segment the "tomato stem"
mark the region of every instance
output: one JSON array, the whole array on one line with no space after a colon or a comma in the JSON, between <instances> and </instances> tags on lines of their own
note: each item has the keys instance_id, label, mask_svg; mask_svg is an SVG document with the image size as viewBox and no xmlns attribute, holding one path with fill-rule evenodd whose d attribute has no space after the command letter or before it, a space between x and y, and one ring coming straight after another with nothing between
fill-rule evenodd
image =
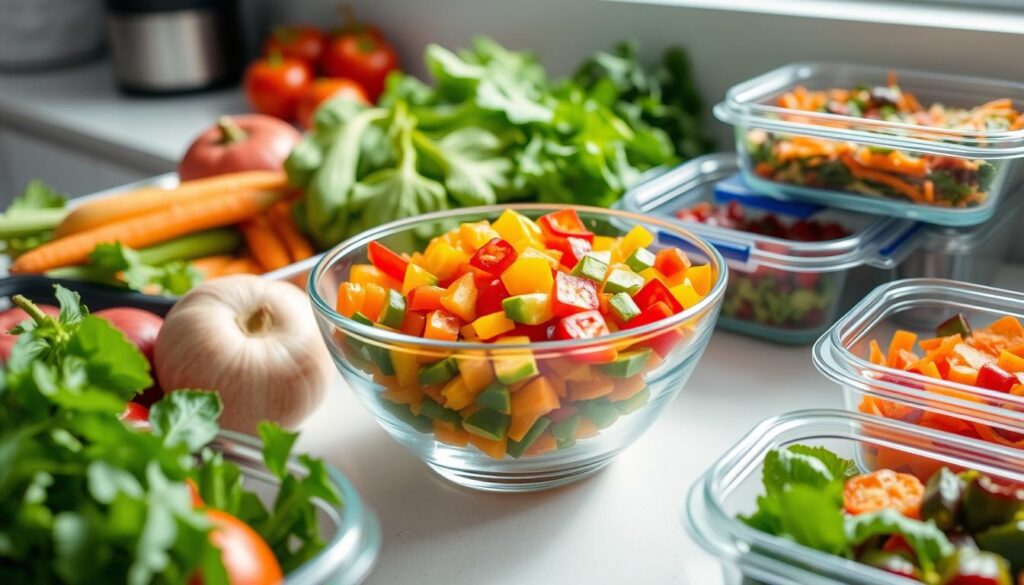
<instances>
[{"instance_id":1,"label":"tomato stem","mask_svg":"<svg viewBox=\"0 0 1024 585\"><path fill-rule=\"evenodd\" d=\"M230 116L222 116L216 121L221 132L220 144L228 145L243 141L249 136Z\"/></svg>"}]
</instances>

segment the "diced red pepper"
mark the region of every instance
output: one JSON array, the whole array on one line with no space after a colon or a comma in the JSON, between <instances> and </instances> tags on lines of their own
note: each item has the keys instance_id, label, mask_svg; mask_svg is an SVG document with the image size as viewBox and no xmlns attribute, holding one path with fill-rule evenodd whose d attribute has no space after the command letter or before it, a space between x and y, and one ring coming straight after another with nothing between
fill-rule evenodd
<instances>
[{"instance_id":1,"label":"diced red pepper","mask_svg":"<svg viewBox=\"0 0 1024 585\"><path fill-rule=\"evenodd\" d=\"M489 315L490 314L503 311L502 301L510 296L503 282L500 278L493 278L486 281L477 281L477 287L478 293L476 303L476 315Z\"/></svg>"},{"instance_id":2,"label":"diced red pepper","mask_svg":"<svg viewBox=\"0 0 1024 585\"><path fill-rule=\"evenodd\" d=\"M586 278L560 272L556 272L553 294L551 300L552 313L556 316L565 316L599 308L599 299L596 283Z\"/></svg>"},{"instance_id":3,"label":"diced red pepper","mask_svg":"<svg viewBox=\"0 0 1024 585\"><path fill-rule=\"evenodd\" d=\"M662 320L675 314L670 306L663 302L659 301L646 308L638 315L625 324L625 328L629 329L639 327ZM661 334L644 341L643 345L650 347L664 358L683 336L673 328Z\"/></svg>"},{"instance_id":4,"label":"diced red pepper","mask_svg":"<svg viewBox=\"0 0 1024 585\"><path fill-rule=\"evenodd\" d=\"M426 312L443 309L441 302L441 297L447 290L437 286L428 286L415 287L409 294L408 310L413 311L421 311Z\"/></svg>"},{"instance_id":5,"label":"diced red pepper","mask_svg":"<svg viewBox=\"0 0 1024 585\"><path fill-rule=\"evenodd\" d=\"M470 259L470 265L475 267L491 275L499 275L515 261L517 257L517 253L510 243L500 238L494 238L479 248Z\"/></svg>"},{"instance_id":6,"label":"diced red pepper","mask_svg":"<svg viewBox=\"0 0 1024 585\"><path fill-rule=\"evenodd\" d=\"M371 241L368 246L367 254L370 262L378 269L400 282L404 280L405 273L409 263L405 258L389 249L385 246L375 241Z\"/></svg>"},{"instance_id":7,"label":"diced red pepper","mask_svg":"<svg viewBox=\"0 0 1024 585\"><path fill-rule=\"evenodd\" d=\"M571 268L575 266L581 258L592 250L592 246L591 242L583 238L571 237L564 238L550 237L547 240L547 245L551 248L562 252L560 263L564 266Z\"/></svg>"},{"instance_id":8,"label":"diced red pepper","mask_svg":"<svg viewBox=\"0 0 1024 585\"><path fill-rule=\"evenodd\" d=\"M658 303L662 303L672 310L670 314L677 313L683 311L683 306L675 297L667 286L657 278L653 278L632 298L638 307L643 311ZM632 320L630 325L635 327Z\"/></svg>"},{"instance_id":9,"label":"diced red pepper","mask_svg":"<svg viewBox=\"0 0 1024 585\"><path fill-rule=\"evenodd\" d=\"M690 267L690 261L680 249L676 248L665 248L656 253L654 267L664 276L670 278L678 274L683 273Z\"/></svg>"},{"instance_id":10,"label":"diced red pepper","mask_svg":"<svg viewBox=\"0 0 1024 585\"><path fill-rule=\"evenodd\" d=\"M976 385L980 387L1001 392L1009 392L1015 385L1020 383L1017 377L1003 369L994 363L986 363L979 368Z\"/></svg>"},{"instance_id":11,"label":"diced red pepper","mask_svg":"<svg viewBox=\"0 0 1024 585\"><path fill-rule=\"evenodd\" d=\"M560 318L555 330L555 338L561 340L575 340L599 338L610 334L607 324L600 312L596 310L589 310ZM570 357L578 361L590 363L607 363L613 361L617 356L617 350L612 346L600 344L596 344L592 347L582 348L571 353Z\"/></svg>"},{"instance_id":12,"label":"diced red pepper","mask_svg":"<svg viewBox=\"0 0 1024 585\"><path fill-rule=\"evenodd\" d=\"M554 338L555 325L544 324L538 325L532 325L518 324L515 328L507 334L510 336L526 336L532 341L536 342L547 341Z\"/></svg>"},{"instance_id":13,"label":"diced red pepper","mask_svg":"<svg viewBox=\"0 0 1024 585\"><path fill-rule=\"evenodd\" d=\"M537 222L543 234L548 238L567 238L572 237L586 240L592 244L595 235L586 228L575 210L571 209L565 209L560 211L544 215L538 218Z\"/></svg>"}]
</instances>

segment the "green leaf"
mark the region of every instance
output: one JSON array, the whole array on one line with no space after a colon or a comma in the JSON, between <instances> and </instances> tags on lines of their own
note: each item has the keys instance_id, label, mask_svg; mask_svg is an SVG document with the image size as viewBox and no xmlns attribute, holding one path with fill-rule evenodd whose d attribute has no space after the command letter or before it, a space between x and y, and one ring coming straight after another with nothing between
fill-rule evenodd
<instances>
[{"instance_id":1,"label":"green leaf","mask_svg":"<svg viewBox=\"0 0 1024 585\"><path fill-rule=\"evenodd\" d=\"M263 444L263 460L269 471L275 476L282 480L288 473L287 466L292 448L298 437L298 433L288 432L273 422L265 421L258 424L258 432Z\"/></svg>"},{"instance_id":2,"label":"green leaf","mask_svg":"<svg viewBox=\"0 0 1024 585\"><path fill-rule=\"evenodd\" d=\"M801 544L825 552L839 555L844 554L847 548L846 535L844 531L844 516L841 505L842 493L842 484L835 483L821 489L805 484L789 485L778 496L782 512L780 519L781 534L789 537Z\"/></svg>"},{"instance_id":3,"label":"green leaf","mask_svg":"<svg viewBox=\"0 0 1024 585\"><path fill-rule=\"evenodd\" d=\"M15 198L8 207L8 211L17 211L61 208L65 207L67 202L67 195L60 192L38 179L34 179L27 184L21 195Z\"/></svg>"},{"instance_id":4,"label":"green leaf","mask_svg":"<svg viewBox=\"0 0 1024 585\"><path fill-rule=\"evenodd\" d=\"M141 498L143 494L143 488L135 476L123 469L117 468L104 461L94 461L87 466L87 473L88 489L93 498L100 503L109 504L120 494L133 498Z\"/></svg>"},{"instance_id":5,"label":"green leaf","mask_svg":"<svg viewBox=\"0 0 1024 585\"><path fill-rule=\"evenodd\" d=\"M61 324L67 326L79 324L88 313L87 309L82 305L80 295L58 284L54 285L55 293L60 309L59 319Z\"/></svg>"},{"instance_id":6,"label":"green leaf","mask_svg":"<svg viewBox=\"0 0 1024 585\"><path fill-rule=\"evenodd\" d=\"M101 318L93 316L88 316L82 319L77 329L69 340L67 349L68 355L81 357L84 361L89 381L94 385L103 387L127 400L152 385L153 381L149 374L149 363L133 344L127 340L123 333Z\"/></svg>"},{"instance_id":7,"label":"green leaf","mask_svg":"<svg viewBox=\"0 0 1024 585\"><path fill-rule=\"evenodd\" d=\"M416 144L442 168L445 176L445 187L461 206L493 205L497 200L496 192L509 186L512 162L501 155L503 144L493 133L480 128L466 127L454 131L434 142L422 135L416 135Z\"/></svg>"},{"instance_id":8,"label":"green leaf","mask_svg":"<svg viewBox=\"0 0 1024 585\"><path fill-rule=\"evenodd\" d=\"M826 463L816 456L798 452L791 449L769 451L765 459L762 472L764 486L768 495L780 492L787 486L795 484L805 485L813 488L822 489L837 479Z\"/></svg>"},{"instance_id":9,"label":"green leaf","mask_svg":"<svg viewBox=\"0 0 1024 585\"><path fill-rule=\"evenodd\" d=\"M850 546L858 546L874 536L900 534L914 551L919 565L926 573L932 571L955 553L955 549L946 536L932 521L924 522L908 518L892 509L884 509L880 511L846 517L845 530Z\"/></svg>"},{"instance_id":10,"label":"green leaf","mask_svg":"<svg viewBox=\"0 0 1024 585\"><path fill-rule=\"evenodd\" d=\"M191 390L177 390L167 394L164 398L151 407L149 418L154 436L162 438L165 445L185 444L191 452L197 451L214 439L219 431L218 419L222 411L222 405L219 395L214 392Z\"/></svg>"},{"instance_id":11,"label":"green leaf","mask_svg":"<svg viewBox=\"0 0 1024 585\"><path fill-rule=\"evenodd\" d=\"M842 458L825 448L819 446L815 447L804 445L792 445L787 448L788 451L795 454L809 456L817 459L823 463L834 478L848 479L860 473L854 460Z\"/></svg>"},{"instance_id":12,"label":"green leaf","mask_svg":"<svg viewBox=\"0 0 1024 585\"><path fill-rule=\"evenodd\" d=\"M76 512L62 512L55 517L53 529L53 539L55 555L55 571L66 583L85 583L89 581L89 569L94 558L94 552L95 542L99 535L95 533L94 528L84 516Z\"/></svg>"}]
</instances>

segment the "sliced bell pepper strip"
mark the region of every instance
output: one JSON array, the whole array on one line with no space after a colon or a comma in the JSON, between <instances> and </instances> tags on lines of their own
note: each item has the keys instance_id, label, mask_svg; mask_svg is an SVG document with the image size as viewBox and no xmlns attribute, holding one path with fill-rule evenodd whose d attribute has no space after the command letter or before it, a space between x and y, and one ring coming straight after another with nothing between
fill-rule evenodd
<instances>
[{"instance_id":1,"label":"sliced bell pepper strip","mask_svg":"<svg viewBox=\"0 0 1024 585\"><path fill-rule=\"evenodd\" d=\"M405 258L376 241L371 241L368 246L367 253L369 261L380 270L395 280L400 282L404 280L409 263Z\"/></svg>"},{"instance_id":2,"label":"sliced bell pepper strip","mask_svg":"<svg viewBox=\"0 0 1024 585\"><path fill-rule=\"evenodd\" d=\"M572 237L582 239L592 243L595 235L586 228L578 214L574 209L565 209L560 211L547 214L538 218L537 223L544 235L550 238L567 238Z\"/></svg>"}]
</instances>

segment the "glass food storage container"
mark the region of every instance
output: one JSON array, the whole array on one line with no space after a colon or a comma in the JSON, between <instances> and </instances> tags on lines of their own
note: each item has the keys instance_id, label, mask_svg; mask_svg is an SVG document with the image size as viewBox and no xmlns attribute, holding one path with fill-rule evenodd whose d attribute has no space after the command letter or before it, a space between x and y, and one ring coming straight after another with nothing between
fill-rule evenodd
<instances>
[{"instance_id":1,"label":"glass food storage container","mask_svg":"<svg viewBox=\"0 0 1024 585\"><path fill-rule=\"evenodd\" d=\"M1019 323L1024 314L1024 293L941 279L908 279L882 285L865 298L818 340L813 349L813 361L820 372L842 386L846 408L1002 445L1024 449L1024 395L1013 387L1023 379L1012 355L1024 349L1024 330ZM925 341L933 349L919 350L914 341L938 337L940 324L944 335L962 333L971 327L981 335L944 347ZM916 334L916 340L889 345L898 330ZM871 341L880 344L878 354L872 359ZM904 356L899 350L917 351L920 356ZM959 324L958 313L964 317L967 325ZM989 351L999 358L985 358ZM926 361L935 361L933 371ZM1002 356L1004 345L1010 355ZM982 379L981 367L988 370Z\"/></svg>"},{"instance_id":2,"label":"glass food storage container","mask_svg":"<svg viewBox=\"0 0 1024 585\"><path fill-rule=\"evenodd\" d=\"M790 344L810 344L848 307L870 289L884 272L862 269L867 266L884 269L893 268L912 247L920 225L908 220L872 216L800 202L782 201L754 194L740 182L735 154L712 154L692 160L647 181L628 192L618 205L628 211L669 218L703 237L723 254L731 270L719 322L724 328L763 339ZM801 241L689 220L680 220L678 212L710 204L718 207L739 206L751 224L767 221L782 227L800 225L830 226L822 230L820 241Z\"/></svg>"},{"instance_id":3,"label":"glass food storage container","mask_svg":"<svg viewBox=\"0 0 1024 585\"><path fill-rule=\"evenodd\" d=\"M1024 107L1024 84L853 64L801 63L785 66L732 87L714 111L717 118L733 125L745 177L753 187L773 196L807 200L867 213L905 217L950 226L975 225L993 216L1015 170L1016 159L1024 155L1024 116L1017 115Z\"/></svg>"},{"instance_id":4,"label":"glass food storage container","mask_svg":"<svg viewBox=\"0 0 1024 585\"><path fill-rule=\"evenodd\" d=\"M886 468L899 468L923 478L943 466L954 470L975 469L993 478L1019 483L1024 482L1024 452L983 443L903 423L840 411L819 410L790 413L768 420L758 426L717 461L691 488L684 504L683 521L689 533L697 543L720 559L726 584L813 585L907 585L914 581L845 558L824 553L754 529L737 519L737 514L748 514L755 509L757 496L763 492L761 474L765 458L770 451L798 444L827 448L838 455L855 461L861 473Z\"/></svg>"}]
</instances>

